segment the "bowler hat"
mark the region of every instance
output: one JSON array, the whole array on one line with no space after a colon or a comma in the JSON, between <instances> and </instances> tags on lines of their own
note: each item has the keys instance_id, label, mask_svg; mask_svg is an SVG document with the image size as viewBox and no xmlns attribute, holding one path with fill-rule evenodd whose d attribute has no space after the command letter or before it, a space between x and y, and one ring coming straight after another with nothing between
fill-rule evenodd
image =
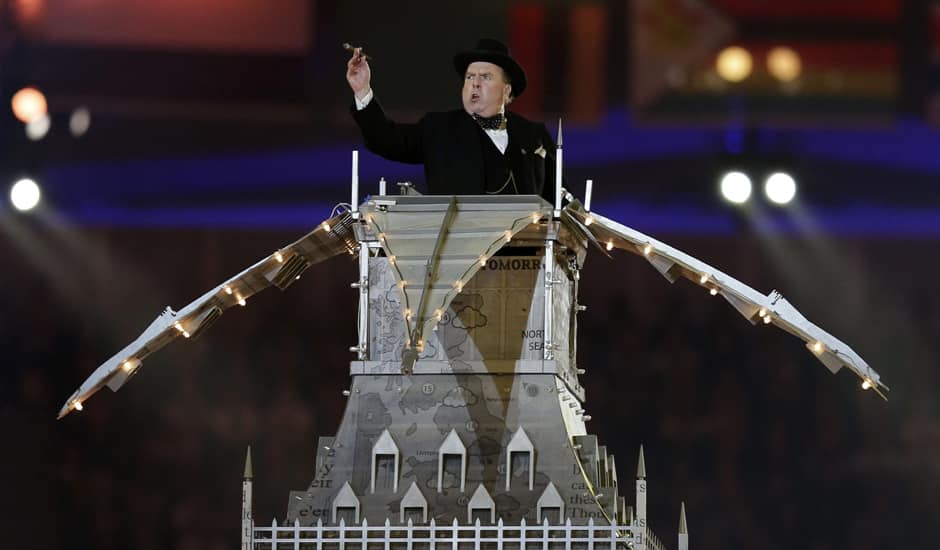
<instances>
[{"instance_id":1,"label":"bowler hat","mask_svg":"<svg viewBox=\"0 0 940 550\"><path fill-rule=\"evenodd\" d=\"M489 62L501 67L506 73L512 85L512 96L519 97L526 88L526 75L521 66L512 58L506 45L496 39L480 39L474 50L460 52L454 56L454 65L458 74L463 77L469 64L478 61Z\"/></svg>"}]
</instances>

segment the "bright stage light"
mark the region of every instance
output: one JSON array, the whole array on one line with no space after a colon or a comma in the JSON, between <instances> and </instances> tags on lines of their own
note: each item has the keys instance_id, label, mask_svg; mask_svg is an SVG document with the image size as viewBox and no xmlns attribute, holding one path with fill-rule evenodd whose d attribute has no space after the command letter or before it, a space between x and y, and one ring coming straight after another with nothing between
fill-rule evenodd
<instances>
[{"instance_id":1,"label":"bright stage light","mask_svg":"<svg viewBox=\"0 0 940 550\"><path fill-rule=\"evenodd\" d=\"M790 48L781 46L774 48L768 52L766 61L768 70L772 76L783 82L791 82L800 76L802 67L800 57L795 51Z\"/></svg>"},{"instance_id":2,"label":"bright stage light","mask_svg":"<svg viewBox=\"0 0 940 550\"><path fill-rule=\"evenodd\" d=\"M20 25L25 26L29 26L39 22L42 18L46 9L45 0L14 0L11 2L13 14Z\"/></svg>"},{"instance_id":3,"label":"bright stage light","mask_svg":"<svg viewBox=\"0 0 940 550\"><path fill-rule=\"evenodd\" d=\"M749 199L752 191L752 184L750 178L744 173L737 171L732 171L727 173L722 177L720 185L722 196L727 200L735 204L742 204Z\"/></svg>"},{"instance_id":4,"label":"bright stage light","mask_svg":"<svg viewBox=\"0 0 940 550\"><path fill-rule=\"evenodd\" d=\"M771 202L780 205L785 205L792 201L796 193L796 183L792 176L784 172L777 172L770 175L765 183L764 190L767 197Z\"/></svg>"},{"instance_id":5,"label":"bright stage light","mask_svg":"<svg viewBox=\"0 0 940 550\"><path fill-rule=\"evenodd\" d=\"M73 111L70 117L69 124L70 132L75 138L83 136L89 129L91 122L91 115L89 110L84 107L79 107Z\"/></svg>"},{"instance_id":6,"label":"bright stage light","mask_svg":"<svg viewBox=\"0 0 940 550\"><path fill-rule=\"evenodd\" d=\"M28 123L47 114L47 104L45 96L37 89L32 87L21 88L12 98L11 105L15 117L24 123Z\"/></svg>"},{"instance_id":7,"label":"bright stage light","mask_svg":"<svg viewBox=\"0 0 940 550\"><path fill-rule=\"evenodd\" d=\"M33 119L25 125L25 132L28 138L32 141L38 141L45 137L49 132L51 125L51 120L47 113L43 115Z\"/></svg>"},{"instance_id":8,"label":"bright stage light","mask_svg":"<svg viewBox=\"0 0 940 550\"><path fill-rule=\"evenodd\" d=\"M740 82L747 78L751 73L753 66L753 62L751 54L743 48L735 46L731 46L721 51L716 59L716 72L724 79L731 82Z\"/></svg>"},{"instance_id":9,"label":"bright stage light","mask_svg":"<svg viewBox=\"0 0 940 550\"><path fill-rule=\"evenodd\" d=\"M14 207L20 211L29 211L37 206L41 197L41 192L39 187L36 182L30 179L25 178L16 182L12 187L10 193L10 199Z\"/></svg>"}]
</instances>

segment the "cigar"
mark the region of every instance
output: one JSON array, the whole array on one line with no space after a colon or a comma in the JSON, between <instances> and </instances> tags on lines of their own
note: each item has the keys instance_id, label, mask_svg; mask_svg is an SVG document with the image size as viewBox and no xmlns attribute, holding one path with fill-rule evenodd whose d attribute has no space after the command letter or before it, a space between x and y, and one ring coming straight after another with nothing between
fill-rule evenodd
<instances>
[{"instance_id":1,"label":"cigar","mask_svg":"<svg viewBox=\"0 0 940 550\"><path fill-rule=\"evenodd\" d=\"M344 50L351 51L355 51L357 47L353 46L348 43L343 43L342 46ZM367 60L374 59L370 56L365 54L365 53L361 48L360 50L359 57Z\"/></svg>"}]
</instances>

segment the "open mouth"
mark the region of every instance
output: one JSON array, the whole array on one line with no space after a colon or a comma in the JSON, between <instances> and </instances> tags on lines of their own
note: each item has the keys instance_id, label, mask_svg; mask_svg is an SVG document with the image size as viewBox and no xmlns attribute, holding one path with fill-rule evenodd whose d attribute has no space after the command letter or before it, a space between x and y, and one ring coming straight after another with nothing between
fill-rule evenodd
<instances>
[{"instance_id":1,"label":"open mouth","mask_svg":"<svg viewBox=\"0 0 940 550\"><path fill-rule=\"evenodd\" d=\"M472 93L471 96L471 101L476 101L480 99L480 95L476 93Z\"/></svg>"}]
</instances>

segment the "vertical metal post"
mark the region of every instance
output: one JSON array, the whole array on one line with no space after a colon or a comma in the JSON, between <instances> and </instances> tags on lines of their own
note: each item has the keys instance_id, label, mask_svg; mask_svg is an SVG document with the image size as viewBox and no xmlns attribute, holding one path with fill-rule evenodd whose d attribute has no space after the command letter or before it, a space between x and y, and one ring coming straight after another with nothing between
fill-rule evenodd
<instances>
[{"instance_id":1,"label":"vertical metal post","mask_svg":"<svg viewBox=\"0 0 940 550\"><path fill-rule=\"evenodd\" d=\"M561 217L562 197L563 196L562 189L563 178L562 175L563 170L562 125L562 121L559 117L557 139L555 175L555 198L553 214L553 218L557 220Z\"/></svg>"},{"instance_id":2,"label":"vertical metal post","mask_svg":"<svg viewBox=\"0 0 940 550\"><path fill-rule=\"evenodd\" d=\"M553 319L553 297L554 275L554 242L551 238L547 238L545 244L544 269L544 316L543 339L543 359L547 361L554 359Z\"/></svg>"},{"instance_id":3,"label":"vertical metal post","mask_svg":"<svg viewBox=\"0 0 940 550\"><path fill-rule=\"evenodd\" d=\"M352 150L352 163L351 186L351 210L353 219L359 219L358 206L359 208L358 199L359 201L358 192L359 179L358 174L358 150Z\"/></svg>"},{"instance_id":4,"label":"vertical metal post","mask_svg":"<svg viewBox=\"0 0 940 550\"><path fill-rule=\"evenodd\" d=\"M357 353L359 361L368 359L368 335L369 291L369 266L370 250L367 242L360 241L359 250L359 286L358 347Z\"/></svg>"}]
</instances>

